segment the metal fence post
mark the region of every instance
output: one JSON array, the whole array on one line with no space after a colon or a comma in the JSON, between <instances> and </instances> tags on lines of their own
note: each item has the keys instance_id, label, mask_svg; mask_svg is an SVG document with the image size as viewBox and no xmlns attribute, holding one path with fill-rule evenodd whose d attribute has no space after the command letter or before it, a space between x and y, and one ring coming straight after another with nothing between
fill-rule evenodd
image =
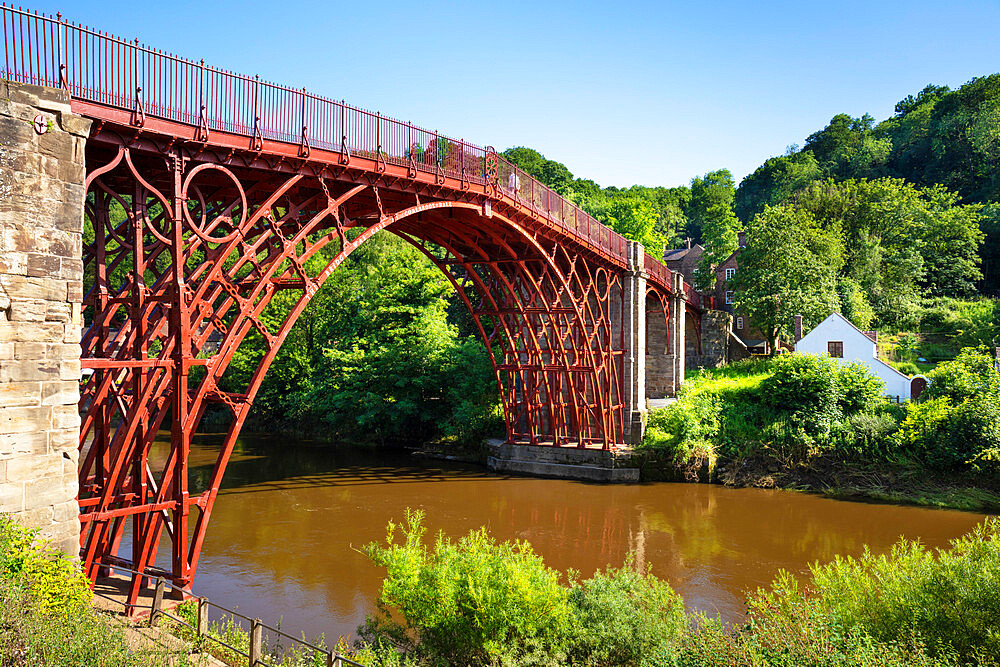
<instances>
[{"instance_id":1,"label":"metal fence post","mask_svg":"<svg viewBox=\"0 0 1000 667\"><path fill-rule=\"evenodd\" d=\"M155 626L157 616L161 609L165 590L165 581L161 578L157 578L157 580L152 601L149 619L149 626Z\"/></svg>"},{"instance_id":2,"label":"metal fence post","mask_svg":"<svg viewBox=\"0 0 1000 667\"><path fill-rule=\"evenodd\" d=\"M208 631L208 599L200 596L197 600L197 627L196 632L199 637L207 635Z\"/></svg>"},{"instance_id":3,"label":"metal fence post","mask_svg":"<svg viewBox=\"0 0 1000 667\"><path fill-rule=\"evenodd\" d=\"M58 50L58 65L59 69L58 74L60 87L68 90L68 82L65 75L66 69L64 54L64 25L61 17L61 13L57 13Z\"/></svg>"},{"instance_id":4,"label":"metal fence post","mask_svg":"<svg viewBox=\"0 0 1000 667\"><path fill-rule=\"evenodd\" d=\"M251 624L249 654L249 667L256 667L261 658L262 636L262 625L260 619L252 619Z\"/></svg>"}]
</instances>

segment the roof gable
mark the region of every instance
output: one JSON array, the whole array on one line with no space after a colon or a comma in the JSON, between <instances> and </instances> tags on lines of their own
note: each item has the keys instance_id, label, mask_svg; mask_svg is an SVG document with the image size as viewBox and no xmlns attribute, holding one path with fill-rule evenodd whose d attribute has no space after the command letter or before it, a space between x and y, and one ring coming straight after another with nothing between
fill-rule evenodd
<instances>
[{"instance_id":1,"label":"roof gable","mask_svg":"<svg viewBox=\"0 0 1000 667\"><path fill-rule=\"evenodd\" d=\"M839 336L843 333L847 333L852 336L856 336L860 342L862 340L868 343L874 345L874 341L839 312L834 312L825 319L806 334L802 338L799 342L809 340L811 343L813 339L817 338L821 339L835 332Z\"/></svg>"}]
</instances>

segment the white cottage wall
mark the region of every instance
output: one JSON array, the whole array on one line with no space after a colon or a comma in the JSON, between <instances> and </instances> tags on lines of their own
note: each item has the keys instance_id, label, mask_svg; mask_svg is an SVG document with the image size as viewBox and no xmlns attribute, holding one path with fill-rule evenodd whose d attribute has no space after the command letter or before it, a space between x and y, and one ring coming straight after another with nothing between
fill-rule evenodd
<instances>
[{"instance_id":1,"label":"white cottage wall","mask_svg":"<svg viewBox=\"0 0 1000 667\"><path fill-rule=\"evenodd\" d=\"M871 372L886 383L885 393L889 396L898 396L902 400L909 400L911 380L905 375L897 371L888 364L877 358L876 344L839 313L833 313L796 343L795 351L820 355L829 353L828 342L837 341L843 342L843 358L835 358L839 363L844 364L860 361L866 364Z\"/></svg>"}]
</instances>

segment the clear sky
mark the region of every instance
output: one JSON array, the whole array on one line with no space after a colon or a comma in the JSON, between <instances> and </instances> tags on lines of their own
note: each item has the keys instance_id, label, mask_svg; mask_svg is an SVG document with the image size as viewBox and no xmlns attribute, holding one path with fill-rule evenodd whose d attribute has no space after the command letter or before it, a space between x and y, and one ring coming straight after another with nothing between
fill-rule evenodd
<instances>
[{"instance_id":1,"label":"clear sky","mask_svg":"<svg viewBox=\"0 0 1000 667\"><path fill-rule=\"evenodd\" d=\"M824 126L835 113L889 117L897 101L931 83L956 87L973 77L1000 71L1000 1L814 2L564 2L506 0L450 2L379 0L283 0L279 2L191 0L26 0L32 9L63 13L66 18L190 58L330 96L453 136L500 149L523 144L567 165L573 173L605 185L681 185L697 174L727 166L738 181L762 162Z\"/></svg>"}]
</instances>

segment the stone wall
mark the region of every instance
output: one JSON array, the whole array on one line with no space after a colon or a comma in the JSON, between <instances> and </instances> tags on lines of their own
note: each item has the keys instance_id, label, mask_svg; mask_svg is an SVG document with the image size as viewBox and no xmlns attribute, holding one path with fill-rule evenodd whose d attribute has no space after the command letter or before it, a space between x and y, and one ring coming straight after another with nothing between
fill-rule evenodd
<instances>
[{"instance_id":1,"label":"stone wall","mask_svg":"<svg viewBox=\"0 0 1000 667\"><path fill-rule=\"evenodd\" d=\"M696 354L696 348L697 342L692 331L688 333L689 354L686 360L687 369L706 368L717 368L732 361L730 357L730 341L732 334L733 316L728 312L717 310L705 309L701 315L701 355Z\"/></svg>"},{"instance_id":2,"label":"stone wall","mask_svg":"<svg viewBox=\"0 0 1000 667\"><path fill-rule=\"evenodd\" d=\"M37 527L70 555L78 554L77 462L80 421L77 408L79 398L82 279L82 241L85 164L84 149L91 121L70 114L69 97L64 91L0 81L0 311L0 511L13 513L23 523Z\"/></svg>"},{"instance_id":3,"label":"stone wall","mask_svg":"<svg viewBox=\"0 0 1000 667\"><path fill-rule=\"evenodd\" d=\"M660 309L653 308L647 310L647 338L645 379L646 387L646 397L651 398L662 398L673 395L674 385L674 356L668 346L667 324Z\"/></svg>"}]
</instances>

